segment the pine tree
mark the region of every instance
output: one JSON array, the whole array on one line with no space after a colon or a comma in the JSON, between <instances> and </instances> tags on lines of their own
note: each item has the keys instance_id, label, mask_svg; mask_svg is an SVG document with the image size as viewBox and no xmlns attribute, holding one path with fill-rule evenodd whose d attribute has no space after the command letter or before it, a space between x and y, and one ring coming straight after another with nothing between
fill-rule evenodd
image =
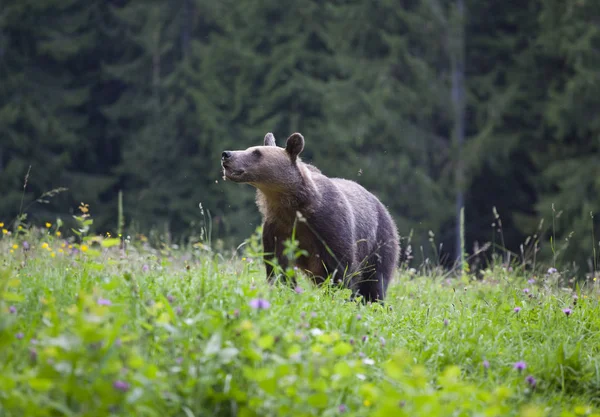
<instances>
[{"instance_id":1,"label":"pine tree","mask_svg":"<svg viewBox=\"0 0 600 417\"><path fill-rule=\"evenodd\" d=\"M68 169L88 120L86 114L79 111L89 99L90 93L89 86L77 78L81 63L80 56L88 53L93 46L93 30L87 26L92 7L75 0L49 2L12 2L4 7L0 19L0 104L0 191L3 197L0 206L1 217L12 217L20 211L24 178L31 165L23 200L26 204L45 192L69 184ZM49 220L52 213L52 206L33 206L37 216Z\"/></svg>"},{"instance_id":2,"label":"pine tree","mask_svg":"<svg viewBox=\"0 0 600 417\"><path fill-rule=\"evenodd\" d=\"M540 19L539 49L536 50L553 71L542 113L544 125L543 136L539 138L541 148L532 152L532 157L541 174L536 184L540 195L536 208L539 215L550 221L554 217L555 230L549 231L555 237L554 250L546 244L546 257L554 262L557 250L567 238L570 242L559 260L563 266L570 261L577 264L569 269L579 269L579 274L598 268L598 233L600 205L600 100L600 27L594 20L600 11L600 7L597 2L583 1L572 3L549 1L542 4ZM556 219L556 213L561 213L560 218ZM594 246L596 255L594 260Z\"/></svg>"}]
</instances>

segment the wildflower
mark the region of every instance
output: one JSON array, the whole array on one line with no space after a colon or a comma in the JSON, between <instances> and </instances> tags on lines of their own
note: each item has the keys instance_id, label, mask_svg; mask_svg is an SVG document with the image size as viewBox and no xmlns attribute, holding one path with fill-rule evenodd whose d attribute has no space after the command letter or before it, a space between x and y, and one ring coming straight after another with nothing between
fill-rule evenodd
<instances>
[{"instance_id":1,"label":"wildflower","mask_svg":"<svg viewBox=\"0 0 600 417\"><path fill-rule=\"evenodd\" d=\"M355 343L355 342L354 338L350 338L349 340L349 344L352 345L356 344Z\"/></svg>"},{"instance_id":2,"label":"wildflower","mask_svg":"<svg viewBox=\"0 0 600 417\"><path fill-rule=\"evenodd\" d=\"M520 362L516 362L513 366L516 370L521 371L525 369L526 367L526 363L522 361L518 361Z\"/></svg>"},{"instance_id":3,"label":"wildflower","mask_svg":"<svg viewBox=\"0 0 600 417\"><path fill-rule=\"evenodd\" d=\"M4 223L2 222L0 222L0 227L1 229L4 225Z\"/></svg>"},{"instance_id":4,"label":"wildflower","mask_svg":"<svg viewBox=\"0 0 600 417\"><path fill-rule=\"evenodd\" d=\"M514 310L515 313L519 313L521 311L521 307L515 307Z\"/></svg>"},{"instance_id":5,"label":"wildflower","mask_svg":"<svg viewBox=\"0 0 600 417\"><path fill-rule=\"evenodd\" d=\"M54 258L55 257L55 253L53 252L51 252L51 257Z\"/></svg>"},{"instance_id":6,"label":"wildflower","mask_svg":"<svg viewBox=\"0 0 600 417\"><path fill-rule=\"evenodd\" d=\"M80 248L82 252L86 252L88 249L89 248L85 245L81 245Z\"/></svg>"},{"instance_id":7,"label":"wildflower","mask_svg":"<svg viewBox=\"0 0 600 417\"><path fill-rule=\"evenodd\" d=\"M449 323L448 319L444 319L444 322L443 323L445 327L447 327Z\"/></svg>"},{"instance_id":8,"label":"wildflower","mask_svg":"<svg viewBox=\"0 0 600 417\"><path fill-rule=\"evenodd\" d=\"M176 313L177 315L181 315L183 311L182 308L183 307L178 306L176 309Z\"/></svg>"},{"instance_id":9,"label":"wildflower","mask_svg":"<svg viewBox=\"0 0 600 417\"><path fill-rule=\"evenodd\" d=\"M117 390L124 392L128 391L129 389L129 385L127 382L119 380L118 380L113 383L113 387Z\"/></svg>"},{"instance_id":10,"label":"wildflower","mask_svg":"<svg viewBox=\"0 0 600 417\"><path fill-rule=\"evenodd\" d=\"M100 305L110 306L112 304L110 300L102 298L98 299L97 303Z\"/></svg>"},{"instance_id":11,"label":"wildflower","mask_svg":"<svg viewBox=\"0 0 600 417\"><path fill-rule=\"evenodd\" d=\"M49 246L48 243L44 242L41 247L43 249L49 248L47 247Z\"/></svg>"},{"instance_id":12,"label":"wildflower","mask_svg":"<svg viewBox=\"0 0 600 417\"><path fill-rule=\"evenodd\" d=\"M488 360L484 360L482 363L482 364L485 369L489 369L490 365Z\"/></svg>"},{"instance_id":13,"label":"wildflower","mask_svg":"<svg viewBox=\"0 0 600 417\"><path fill-rule=\"evenodd\" d=\"M60 237L62 235L60 231L56 231L56 233L55 233L57 237Z\"/></svg>"},{"instance_id":14,"label":"wildflower","mask_svg":"<svg viewBox=\"0 0 600 417\"><path fill-rule=\"evenodd\" d=\"M12 248L16 250L17 248L18 250L18 245L17 244L13 244Z\"/></svg>"},{"instance_id":15,"label":"wildflower","mask_svg":"<svg viewBox=\"0 0 600 417\"><path fill-rule=\"evenodd\" d=\"M8 234L8 230L6 229L2 229L2 233L4 234Z\"/></svg>"},{"instance_id":16,"label":"wildflower","mask_svg":"<svg viewBox=\"0 0 600 417\"><path fill-rule=\"evenodd\" d=\"M344 413L348 410L347 409L346 405L342 404L340 404L338 408L338 410L340 413Z\"/></svg>"},{"instance_id":17,"label":"wildflower","mask_svg":"<svg viewBox=\"0 0 600 417\"><path fill-rule=\"evenodd\" d=\"M386 340L382 337L380 337L380 342L382 346L385 346L386 342Z\"/></svg>"},{"instance_id":18,"label":"wildflower","mask_svg":"<svg viewBox=\"0 0 600 417\"><path fill-rule=\"evenodd\" d=\"M9 308L9 312L12 314L16 314L17 312L17 310L15 306L10 306Z\"/></svg>"},{"instance_id":19,"label":"wildflower","mask_svg":"<svg viewBox=\"0 0 600 417\"><path fill-rule=\"evenodd\" d=\"M356 319L360 321L362 318L363 317L359 314L357 314L356 317Z\"/></svg>"},{"instance_id":20,"label":"wildflower","mask_svg":"<svg viewBox=\"0 0 600 417\"><path fill-rule=\"evenodd\" d=\"M535 282L536 281L532 278L527 281L529 284L534 284Z\"/></svg>"},{"instance_id":21,"label":"wildflower","mask_svg":"<svg viewBox=\"0 0 600 417\"><path fill-rule=\"evenodd\" d=\"M177 364L181 364L183 360L183 359L182 357L178 357L177 359L176 357L176 362Z\"/></svg>"},{"instance_id":22,"label":"wildflower","mask_svg":"<svg viewBox=\"0 0 600 417\"><path fill-rule=\"evenodd\" d=\"M572 312L573 311L569 308L566 308L562 310L564 314L566 314L568 317Z\"/></svg>"},{"instance_id":23,"label":"wildflower","mask_svg":"<svg viewBox=\"0 0 600 417\"><path fill-rule=\"evenodd\" d=\"M51 223L47 222L45 224L46 228L50 228L51 227Z\"/></svg>"},{"instance_id":24,"label":"wildflower","mask_svg":"<svg viewBox=\"0 0 600 417\"><path fill-rule=\"evenodd\" d=\"M535 388L536 384L536 381L534 377L530 375L526 377L526 382L533 388Z\"/></svg>"},{"instance_id":25,"label":"wildflower","mask_svg":"<svg viewBox=\"0 0 600 417\"><path fill-rule=\"evenodd\" d=\"M264 299L254 299L249 302L250 306L255 309L268 309L270 306L270 302Z\"/></svg>"},{"instance_id":26,"label":"wildflower","mask_svg":"<svg viewBox=\"0 0 600 417\"><path fill-rule=\"evenodd\" d=\"M365 400L363 403L365 407L369 407L371 405L371 401L369 400Z\"/></svg>"},{"instance_id":27,"label":"wildflower","mask_svg":"<svg viewBox=\"0 0 600 417\"><path fill-rule=\"evenodd\" d=\"M21 339L23 339L24 335L22 332L18 332L16 335L16 338L20 340Z\"/></svg>"},{"instance_id":28,"label":"wildflower","mask_svg":"<svg viewBox=\"0 0 600 417\"><path fill-rule=\"evenodd\" d=\"M142 271L145 272L147 272L149 270L149 266L146 264L145 263L142 267Z\"/></svg>"},{"instance_id":29,"label":"wildflower","mask_svg":"<svg viewBox=\"0 0 600 417\"><path fill-rule=\"evenodd\" d=\"M300 286L296 286L295 288L295 292L298 294L300 294L304 292L304 291Z\"/></svg>"},{"instance_id":30,"label":"wildflower","mask_svg":"<svg viewBox=\"0 0 600 417\"><path fill-rule=\"evenodd\" d=\"M547 273L549 274L553 274L558 272L556 268L552 267L548 269Z\"/></svg>"},{"instance_id":31,"label":"wildflower","mask_svg":"<svg viewBox=\"0 0 600 417\"><path fill-rule=\"evenodd\" d=\"M368 340L368 336L367 335L363 335L365 336L362 336L362 342L366 342Z\"/></svg>"},{"instance_id":32,"label":"wildflower","mask_svg":"<svg viewBox=\"0 0 600 417\"><path fill-rule=\"evenodd\" d=\"M22 244L24 250L29 250L30 246L28 242L26 241L25 240Z\"/></svg>"},{"instance_id":33,"label":"wildflower","mask_svg":"<svg viewBox=\"0 0 600 417\"><path fill-rule=\"evenodd\" d=\"M523 288L523 292L526 294L528 294L530 292L529 288L525 288L524 290Z\"/></svg>"},{"instance_id":34,"label":"wildflower","mask_svg":"<svg viewBox=\"0 0 600 417\"><path fill-rule=\"evenodd\" d=\"M167 297L168 301L171 303L176 299L170 294L168 294Z\"/></svg>"}]
</instances>

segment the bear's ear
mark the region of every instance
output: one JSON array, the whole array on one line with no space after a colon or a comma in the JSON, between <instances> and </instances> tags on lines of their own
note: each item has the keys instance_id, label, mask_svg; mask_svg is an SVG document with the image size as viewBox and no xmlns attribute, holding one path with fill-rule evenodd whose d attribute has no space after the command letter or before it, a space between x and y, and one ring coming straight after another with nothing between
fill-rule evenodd
<instances>
[{"instance_id":1,"label":"bear's ear","mask_svg":"<svg viewBox=\"0 0 600 417\"><path fill-rule=\"evenodd\" d=\"M295 162L297 157L302 151L304 147L304 140L303 136L299 133L294 133L287 139L286 146L286 151L290 156L292 161Z\"/></svg>"},{"instance_id":2,"label":"bear's ear","mask_svg":"<svg viewBox=\"0 0 600 417\"><path fill-rule=\"evenodd\" d=\"M267 133L264 139L264 146L276 146L276 144L274 136L270 131L269 133Z\"/></svg>"}]
</instances>

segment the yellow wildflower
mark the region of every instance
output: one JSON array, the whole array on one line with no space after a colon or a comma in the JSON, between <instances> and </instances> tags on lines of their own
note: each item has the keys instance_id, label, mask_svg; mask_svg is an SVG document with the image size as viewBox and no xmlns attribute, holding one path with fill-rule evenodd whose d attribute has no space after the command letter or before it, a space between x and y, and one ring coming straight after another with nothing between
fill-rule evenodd
<instances>
[{"instance_id":1,"label":"yellow wildflower","mask_svg":"<svg viewBox=\"0 0 600 417\"><path fill-rule=\"evenodd\" d=\"M2 222L0 222L0 228L4 227L4 223Z\"/></svg>"},{"instance_id":2,"label":"yellow wildflower","mask_svg":"<svg viewBox=\"0 0 600 417\"><path fill-rule=\"evenodd\" d=\"M81 249L82 252L86 252L88 249L89 248L85 245L81 245L80 249Z\"/></svg>"},{"instance_id":3,"label":"yellow wildflower","mask_svg":"<svg viewBox=\"0 0 600 417\"><path fill-rule=\"evenodd\" d=\"M59 231L57 231L56 234L57 237L60 237L61 236L61 232Z\"/></svg>"},{"instance_id":4,"label":"yellow wildflower","mask_svg":"<svg viewBox=\"0 0 600 417\"><path fill-rule=\"evenodd\" d=\"M363 406L369 407L371 405L371 401L367 400L365 400L363 404L365 405Z\"/></svg>"},{"instance_id":5,"label":"yellow wildflower","mask_svg":"<svg viewBox=\"0 0 600 417\"><path fill-rule=\"evenodd\" d=\"M55 257L55 253L53 251L51 254L52 259L53 258Z\"/></svg>"},{"instance_id":6,"label":"yellow wildflower","mask_svg":"<svg viewBox=\"0 0 600 417\"><path fill-rule=\"evenodd\" d=\"M10 252L11 254L15 252L14 251L13 249L10 249Z\"/></svg>"},{"instance_id":7,"label":"yellow wildflower","mask_svg":"<svg viewBox=\"0 0 600 417\"><path fill-rule=\"evenodd\" d=\"M14 249L18 249L18 245L16 244L15 244L11 247Z\"/></svg>"},{"instance_id":8,"label":"yellow wildflower","mask_svg":"<svg viewBox=\"0 0 600 417\"><path fill-rule=\"evenodd\" d=\"M45 249L48 248L48 243L43 243L41 247L43 248L41 249Z\"/></svg>"},{"instance_id":9,"label":"yellow wildflower","mask_svg":"<svg viewBox=\"0 0 600 417\"><path fill-rule=\"evenodd\" d=\"M8 234L8 230L6 229L2 229L2 233L4 234Z\"/></svg>"},{"instance_id":10,"label":"yellow wildflower","mask_svg":"<svg viewBox=\"0 0 600 417\"><path fill-rule=\"evenodd\" d=\"M50 228L51 227L51 223L47 222L45 224L46 228Z\"/></svg>"},{"instance_id":11,"label":"yellow wildflower","mask_svg":"<svg viewBox=\"0 0 600 417\"><path fill-rule=\"evenodd\" d=\"M72 249L72 245L70 245L69 244L68 249Z\"/></svg>"},{"instance_id":12,"label":"yellow wildflower","mask_svg":"<svg viewBox=\"0 0 600 417\"><path fill-rule=\"evenodd\" d=\"M58 251L59 253L63 253L64 252L63 249L59 249Z\"/></svg>"},{"instance_id":13,"label":"yellow wildflower","mask_svg":"<svg viewBox=\"0 0 600 417\"><path fill-rule=\"evenodd\" d=\"M18 227L18 230L22 230L23 228L20 224Z\"/></svg>"},{"instance_id":14,"label":"yellow wildflower","mask_svg":"<svg viewBox=\"0 0 600 417\"><path fill-rule=\"evenodd\" d=\"M67 247L66 246L66 243L64 243L60 246L63 248Z\"/></svg>"}]
</instances>

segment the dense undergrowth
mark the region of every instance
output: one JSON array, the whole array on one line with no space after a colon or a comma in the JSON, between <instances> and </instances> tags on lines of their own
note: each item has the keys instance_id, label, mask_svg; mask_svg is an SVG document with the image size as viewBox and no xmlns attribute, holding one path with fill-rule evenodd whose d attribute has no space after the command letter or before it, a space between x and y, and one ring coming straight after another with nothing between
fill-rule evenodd
<instances>
[{"instance_id":1,"label":"dense undergrowth","mask_svg":"<svg viewBox=\"0 0 600 417\"><path fill-rule=\"evenodd\" d=\"M592 279L582 286L565 287L558 271L532 275L497 267L483 272L483 279L459 279L401 271L395 279L385 306L348 302L349 292L326 287L315 288L302 278L297 289L265 283L263 263L250 246L244 257L224 258L201 244L183 248L153 248L139 241L120 247L120 239L92 238L78 244L58 236L55 225L45 230L29 229L2 233L0 246L0 416L255 416L583 416L600 415L600 319L598 283Z\"/></svg>"}]
</instances>

